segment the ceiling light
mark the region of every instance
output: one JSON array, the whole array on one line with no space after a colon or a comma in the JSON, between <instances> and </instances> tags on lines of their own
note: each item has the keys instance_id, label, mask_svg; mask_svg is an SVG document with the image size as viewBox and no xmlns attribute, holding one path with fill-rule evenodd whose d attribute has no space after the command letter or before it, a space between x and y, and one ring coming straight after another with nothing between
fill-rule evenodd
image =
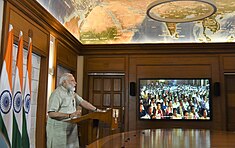
<instances>
[{"instance_id":1,"label":"ceiling light","mask_svg":"<svg viewBox=\"0 0 235 148\"><path fill-rule=\"evenodd\" d=\"M213 1L214 0L156 0L149 5L147 9L147 15L154 20L164 22L170 22L177 23L190 22L194 21L201 20L214 14L217 10L216 6Z\"/></svg>"}]
</instances>

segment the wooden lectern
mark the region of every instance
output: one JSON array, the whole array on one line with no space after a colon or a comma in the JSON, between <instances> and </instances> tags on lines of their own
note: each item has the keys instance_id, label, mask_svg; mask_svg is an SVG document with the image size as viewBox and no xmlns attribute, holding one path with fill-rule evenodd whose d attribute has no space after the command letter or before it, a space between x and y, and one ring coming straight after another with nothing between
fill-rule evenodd
<instances>
[{"instance_id":1,"label":"wooden lectern","mask_svg":"<svg viewBox=\"0 0 235 148\"><path fill-rule=\"evenodd\" d=\"M93 142L99 138L99 129L98 124L99 126L99 121L103 122L109 125L110 126L110 130L114 130L118 128L118 124L119 110L117 109L109 109L103 112L95 112L89 113L80 117L69 120L66 121L72 123L77 123L79 127L79 129L83 128L87 128L86 133L82 133L81 131L78 132L82 134L80 140L80 145L83 146L84 146ZM83 126L88 126L86 127ZM82 123L83 121L83 125ZM84 123L85 121L85 125Z\"/></svg>"}]
</instances>

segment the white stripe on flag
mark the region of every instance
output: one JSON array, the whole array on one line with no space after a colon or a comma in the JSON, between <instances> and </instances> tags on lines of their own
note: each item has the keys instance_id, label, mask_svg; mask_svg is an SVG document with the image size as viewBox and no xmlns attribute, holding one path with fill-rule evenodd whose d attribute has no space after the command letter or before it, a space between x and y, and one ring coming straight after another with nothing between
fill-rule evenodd
<instances>
[{"instance_id":1,"label":"white stripe on flag","mask_svg":"<svg viewBox=\"0 0 235 148\"><path fill-rule=\"evenodd\" d=\"M22 117L23 119L22 110L22 101L23 103L22 96L23 78L23 34L21 30L20 32L19 41L18 45L18 49L16 63L16 68L15 79L13 87L13 111L15 119L14 117L13 120L13 137L12 146L15 147L21 147L22 143Z\"/></svg>"},{"instance_id":2,"label":"white stripe on flag","mask_svg":"<svg viewBox=\"0 0 235 148\"><path fill-rule=\"evenodd\" d=\"M3 121L4 125L6 128L8 136L7 139L8 137L11 145L12 142L12 119L13 115L12 108L12 96L10 87L8 78L8 74L6 70L6 63L4 60L1 74L0 83L0 104L1 114Z\"/></svg>"},{"instance_id":3,"label":"white stripe on flag","mask_svg":"<svg viewBox=\"0 0 235 148\"><path fill-rule=\"evenodd\" d=\"M23 147L25 148L29 148L30 146L30 134L31 116L31 78L32 60L32 45L31 38L29 38L28 56L27 59L27 66L25 82L24 91L24 98L23 96L24 102L24 106L23 104L25 118L23 120L23 137L22 135L23 141Z\"/></svg>"},{"instance_id":4,"label":"white stripe on flag","mask_svg":"<svg viewBox=\"0 0 235 148\"><path fill-rule=\"evenodd\" d=\"M13 27L10 23L9 28L9 30L7 42L7 45L4 57L0 79L0 110L1 114L0 118L2 119L0 123L1 129L0 129L3 133L10 145L12 144L12 133L13 119L12 100L12 60L13 40Z\"/></svg>"}]
</instances>

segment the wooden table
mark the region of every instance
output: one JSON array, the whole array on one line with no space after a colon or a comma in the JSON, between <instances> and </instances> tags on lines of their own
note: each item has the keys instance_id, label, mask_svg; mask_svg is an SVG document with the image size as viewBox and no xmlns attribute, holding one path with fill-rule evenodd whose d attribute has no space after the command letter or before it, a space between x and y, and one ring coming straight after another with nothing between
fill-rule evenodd
<instances>
[{"instance_id":1,"label":"wooden table","mask_svg":"<svg viewBox=\"0 0 235 148\"><path fill-rule=\"evenodd\" d=\"M218 131L214 131L203 129L145 129L147 130L142 130L120 133L113 135L105 137L94 142L87 146L87 148L209 148L213 147L218 148L235 148L235 132Z\"/></svg>"}]
</instances>

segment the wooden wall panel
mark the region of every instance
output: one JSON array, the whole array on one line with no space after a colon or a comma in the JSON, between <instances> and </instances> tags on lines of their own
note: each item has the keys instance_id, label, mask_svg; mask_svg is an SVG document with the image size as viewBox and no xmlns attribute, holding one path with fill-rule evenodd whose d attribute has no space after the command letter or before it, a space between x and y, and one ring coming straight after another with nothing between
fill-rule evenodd
<instances>
[{"instance_id":1,"label":"wooden wall panel","mask_svg":"<svg viewBox=\"0 0 235 148\"><path fill-rule=\"evenodd\" d=\"M119 57L89 57L86 62L88 68L86 69L89 71L104 71L108 72L113 71L125 71L125 58Z\"/></svg>"},{"instance_id":2,"label":"wooden wall panel","mask_svg":"<svg viewBox=\"0 0 235 148\"><path fill-rule=\"evenodd\" d=\"M205 55L199 55L201 54L194 55L178 54L177 56L173 55L157 55L135 56L130 56L129 63L129 82L135 82L137 85L137 95L138 93L138 82L139 78L192 78L212 78L212 84L215 82L220 81L219 56ZM212 106L213 110L213 120L206 122L196 122L164 121L144 121L138 119L138 95L134 96L129 96L129 105L128 103L129 111L128 109L129 117L129 130L141 129L146 128L170 128L174 127L189 128L198 128L217 129L221 129L221 128L225 121L222 121L223 117L220 111L225 109L220 105L222 101L221 97L214 96L212 90L212 96L213 102ZM213 85L212 88L213 91Z\"/></svg>"},{"instance_id":3,"label":"wooden wall panel","mask_svg":"<svg viewBox=\"0 0 235 148\"><path fill-rule=\"evenodd\" d=\"M233 75L227 76L229 75L225 76L225 84L227 89L226 92L226 106L227 112L226 110L227 124L227 130L232 131L234 131L235 129L235 120L234 116L235 112L235 86L234 84L235 80L235 76Z\"/></svg>"},{"instance_id":4,"label":"wooden wall panel","mask_svg":"<svg viewBox=\"0 0 235 148\"><path fill-rule=\"evenodd\" d=\"M232 55L228 56L224 56L223 59L223 67L225 72L235 72L235 55L232 56Z\"/></svg>"},{"instance_id":5,"label":"wooden wall panel","mask_svg":"<svg viewBox=\"0 0 235 148\"><path fill-rule=\"evenodd\" d=\"M101 106L101 101L102 95L100 94L94 94L94 96L93 101L95 106Z\"/></svg>"},{"instance_id":6,"label":"wooden wall panel","mask_svg":"<svg viewBox=\"0 0 235 148\"><path fill-rule=\"evenodd\" d=\"M14 31L14 35L18 38L20 30L21 32L22 30L24 41L28 42L29 30L31 31L32 35L32 40L33 46L40 50L42 52L46 55L48 54L49 40L50 36L48 31L47 31L31 20L28 17L18 10L13 8L14 7L10 7L10 14L9 23L13 25Z\"/></svg>"},{"instance_id":7,"label":"wooden wall panel","mask_svg":"<svg viewBox=\"0 0 235 148\"><path fill-rule=\"evenodd\" d=\"M114 79L114 91L121 91L122 82L121 79Z\"/></svg>"},{"instance_id":8,"label":"wooden wall panel","mask_svg":"<svg viewBox=\"0 0 235 148\"><path fill-rule=\"evenodd\" d=\"M228 107L232 107L235 108L235 93L231 92L227 92L230 94L227 95L227 99ZM235 111L235 110L234 109L234 111ZM233 113L233 115L234 115L234 114ZM234 117L234 119L235 119L235 118Z\"/></svg>"},{"instance_id":9,"label":"wooden wall panel","mask_svg":"<svg viewBox=\"0 0 235 148\"><path fill-rule=\"evenodd\" d=\"M125 98L129 100L125 103L127 104L125 120L126 118L125 127L129 130L134 130L144 128L164 128L168 127L195 128L204 128L216 130L224 130L226 127L226 103L224 91L223 80L223 72L234 72L233 64L234 56L230 54L198 54L173 54L160 54L132 55L124 55L125 59L124 64L121 65L125 67L123 71L126 73L125 91L127 94ZM212 97L213 101L212 106L213 110L213 117L212 121L204 122L193 122L189 121L187 122L169 121L171 122L163 121L164 122L141 121L137 118L138 104L138 96L129 96L129 86L130 82L136 82L138 90L138 78L152 78L156 77L162 77L171 78L175 77L180 78L211 78L212 82ZM117 61L114 59L124 59L119 56L107 55L103 56L99 55L95 56L94 55L85 57L85 73L94 72L107 72L118 71L122 68L119 63L114 63L113 66L108 66L111 61ZM221 85L221 96L215 96L213 92L214 87L213 84L218 81ZM115 104L119 102L116 95ZM120 65L115 68L115 64Z\"/></svg>"},{"instance_id":10,"label":"wooden wall panel","mask_svg":"<svg viewBox=\"0 0 235 148\"><path fill-rule=\"evenodd\" d=\"M160 66L162 65L157 65L155 66L137 66L137 78L210 78L211 76L211 69L210 65L186 65L172 65L164 66L166 65Z\"/></svg>"},{"instance_id":11,"label":"wooden wall panel","mask_svg":"<svg viewBox=\"0 0 235 148\"><path fill-rule=\"evenodd\" d=\"M95 78L94 81L94 90L97 91L101 91L102 89L102 85L101 87L102 83L102 79L100 78Z\"/></svg>"},{"instance_id":12,"label":"wooden wall panel","mask_svg":"<svg viewBox=\"0 0 235 148\"><path fill-rule=\"evenodd\" d=\"M121 107L121 94L114 94L113 106L114 105L116 107Z\"/></svg>"},{"instance_id":13,"label":"wooden wall panel","mask_svg":"<svg viewBox=\"0 0 235 148\"><path fill-rule=\"evenodd\" d=\"M111 94L107 93L108 94L104 94L103 99L103 106L110 106L111 104Z\"/></svg>"},{"instance_id":14,"label":"wooden wall panel","mask_svg":"<svg viewBox=\"0 0 235 148\"><path fill-rule=\"evenodd\" d=\"M104 84L103 85L104 91L111 91L112 85L111 79L104 79Z\"/></svg>"},{"instance_id":15,"label":"wooden wall panel","mask_svg":"<svg viewBox=\"0 0 235 148\"><path fill-rule=\"evenodd\" d=\"M47 116L46 118L47 110L47 92L48 70L48 58L45 58L45 57L41 59L40 77L39 80L38 97L39 98L37 104L37 109L36 126L36 139L35 147L39 147L44 148L46 147L46 128Z\"/></svg>"},{"instance_id":16,"label":"wooden wall panel","mask_svg":"<svg viewBox=\"0 0 235 148\"><path fill-rule=\"evenodd\" d=\"M65 46L59 41L57 45L57 56L58 64L64 65L67 68L71 69L72 71L76 71L77 67L77 55L76 53Z\"/></svg>"}]
</instances>

